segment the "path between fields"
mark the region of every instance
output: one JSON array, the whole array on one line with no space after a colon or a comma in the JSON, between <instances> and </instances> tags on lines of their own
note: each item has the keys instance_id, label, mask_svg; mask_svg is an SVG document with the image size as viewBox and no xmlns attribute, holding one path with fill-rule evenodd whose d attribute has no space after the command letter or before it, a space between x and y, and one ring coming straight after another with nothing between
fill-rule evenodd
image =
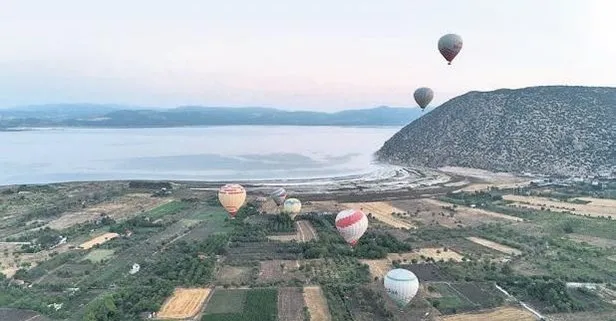
<instances>
[{"instance_id":1,"label":"path between fields","mask_svg":"<svg viewBox=\"0 0 616 321\"><path fill-rule=\"evenodd\" d=\"M297 224L298 234L301 242L306 242L307 239L310 240L317 239L317 235L312 226L306 221L300 220L301 221L297 221ZM306 229L308 231L309 235L310 236L306 237L305 233Z\"/></svg>"},{"instance_id":2,"label":"path between fields","mask_svg":"<svg viewBox=\"0 0 616 321\"><path fill-rule=\"evenodd\" d=\"M495 284L495 287L504 294L508 297L513 299L517 302L518 302L527 310L535 315L541 320L549 320L549 319L542 315L537 311L530 306L514 297L514 296L510 294L504 289L497 284Z\"/></svg>"}]
</instances>

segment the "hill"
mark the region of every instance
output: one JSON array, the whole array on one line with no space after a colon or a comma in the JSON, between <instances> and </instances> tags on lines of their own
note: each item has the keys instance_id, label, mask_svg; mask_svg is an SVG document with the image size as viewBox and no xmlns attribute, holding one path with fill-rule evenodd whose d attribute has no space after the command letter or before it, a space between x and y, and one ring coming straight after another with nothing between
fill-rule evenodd
<instances>
[{"instance_id":1,"label":"hill","mask_svg":"<svg viewBox=\"0 0 616 321\"><path fill-rule=\"evenodd\" d=\"M607 174L616 171L616 88L553 86L544 86L512 90L504 89L488 92L470 92L450 100L424 116L407 125L386 142L376 154L377 158L382 161L419 165L432 167L451 166L471 167L495 171L526 172L569 176Z\"/></svg>"},{"instance_id":2,"label":"hill","mask_svg":"<svg viewBox=\"0 0 616 321\"><path fill-rule=\"evenodd\" d=\"M396 108L383 106L369 109L349 110L332 113L304 111L287 111L270 108L251 107L239 108L186 106L170 109L146 109L124 108L120 106L94 105L50 105L33 108L0 110L0 128L15 127L57 126L102 127L161 127L184 126L213 125L293 125L316 126L358 126L403 125L421 116L422 112L417 108Z\"/></svg>"}]
</instances>

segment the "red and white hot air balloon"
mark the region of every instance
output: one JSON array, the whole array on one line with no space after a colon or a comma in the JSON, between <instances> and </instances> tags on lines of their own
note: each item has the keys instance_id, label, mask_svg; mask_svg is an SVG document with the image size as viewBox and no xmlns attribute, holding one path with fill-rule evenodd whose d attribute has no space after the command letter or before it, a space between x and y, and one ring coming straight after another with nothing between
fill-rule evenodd
<instances>
[{"instance_id":1,"label":"red and white hot air balloon","mask_svg":"<svg viewBox=\"0 0 616 321\"><path fill-rule=\"evenodd\" d=\"M368 226L368 218L362 211L353 209L348 209L342 211L338 213L335 220L335 224L337 229L346 242L350 244L351 246L355 246L358 241L366 231Z\"/></svg>"},{"instance_id":2,"label":"red and white hot air balloon","mask_svg":"<svg viewBox=\"0 0 616 321\"><path fill-rule=\"evenodd\" d=\"M219 189L218 194L218 198L221 204L225 209L231 216L231 217L235 217L236 213L241 207L244 203L246 199L246 191L241 185L237 184L226 184Z\"/></svg>"}]
</instances>

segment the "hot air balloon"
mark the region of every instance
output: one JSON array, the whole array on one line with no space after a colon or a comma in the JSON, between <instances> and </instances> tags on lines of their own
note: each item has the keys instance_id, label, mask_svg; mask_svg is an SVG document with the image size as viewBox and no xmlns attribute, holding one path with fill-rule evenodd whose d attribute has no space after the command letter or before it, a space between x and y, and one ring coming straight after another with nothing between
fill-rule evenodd
<instances>
[{"instance_id":1,"label":"hot air balloon","mask_svg":"<svg viewBox=\"0 0 616 321\"><path fill-rule=\"evenodd\" d=\"M219 189L218 193L218 197L221 204L230 215L234 218L239 208L243 205L246 198L246 191L241 185L237 184L226 184Z\"/></svg>"},{"instance_id":2,"label":"hot air balloon","mask_svg":"<svg viewBox=\"0 0 616 321\"><path fill-rule=\"evenodd\" d=\"M442 56L448 61L448 65L450 65L454 58L458 55L462 48L463 44L462 38L456 34L446 34L439 39L438 44L438 49Z\"/></svg>"},{"instance_id":3,"label":"hot air balloon","mask_svg":"<svg viewBox=\"0 0 616 321\"><path fill-rule=\"evenodd\" d=\"M285 189L283 188L278 188L270 195L278 207L284 203L286 196L287 198L287 193Z\"/></svg>"},{"instance_id":4,"label":"hot air balloon","mask_svg":"<svg viewBox=\"0 0 616 321\"><path fill-rule=\"evenodd\" d=\"M282 212L287 213L293 218L298 214L300 213L301 207L301 203L298 199L294 198L290 198L285 201L284 202L283 208Z\"/></svg>"},{"instance_id":5,"label":"hot air balloon","mask_svg":"<svg viewBox=\"0 0 616 321\"><path fill-rule=\"evenodd\" d=\"M422 87L417 89L416 89L414 93L414 98L417 103L423 111L426 107L432 100L434 96L432 89L426 87Z\"/></svg>"},{"instance_id":6,"label":"hot air balloon","mask_svg":"<svg viewBox=\"0 0 616 321\"><path fill-rule=\"evenodd\" d=\"M368 225L368 220L366 215L362 211L358 210L351 209L347 209L342 211L338 213L335 220L335 224L337 229L346 242L353 246L355 245L367 229Z\"/></svg>"},{"instance_id":7,"label":"hot air balloon","mask_svg":"<svg viewBox=\"0 0 616 321\"><path fill-rule=\"evenodd\" d=\"M389 297L397 303L399 307L403 307L409 303L414 298L418 291L419 287L419 283L418 279L414 273L406 269L396 268L398 269L393 269L388 272L384 279L384 286Z\"/></svg>"}]
</instances>

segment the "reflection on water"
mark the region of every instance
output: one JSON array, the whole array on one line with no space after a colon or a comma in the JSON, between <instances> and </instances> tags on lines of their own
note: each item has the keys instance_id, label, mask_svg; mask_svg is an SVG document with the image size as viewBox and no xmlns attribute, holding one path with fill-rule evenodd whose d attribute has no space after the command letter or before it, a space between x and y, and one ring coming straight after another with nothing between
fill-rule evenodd
<instances>
[{"instance_id":1,"label":"reflection on water","mask_svg":"<svg viewBox=\"0 0 616 321\"><path fill-rule=\"evenodd\" d=\"M379 166L372 163L372 154L392 135L400 128L394 127L369 128L337 127L230 126L226 127L160 128L154 129L72 129L8 132L0 132L0 184L39 183L78 180L155 179L202 180L264 179L326 177L364 173L376 170Z\"/></svg>"}]
</instances>

